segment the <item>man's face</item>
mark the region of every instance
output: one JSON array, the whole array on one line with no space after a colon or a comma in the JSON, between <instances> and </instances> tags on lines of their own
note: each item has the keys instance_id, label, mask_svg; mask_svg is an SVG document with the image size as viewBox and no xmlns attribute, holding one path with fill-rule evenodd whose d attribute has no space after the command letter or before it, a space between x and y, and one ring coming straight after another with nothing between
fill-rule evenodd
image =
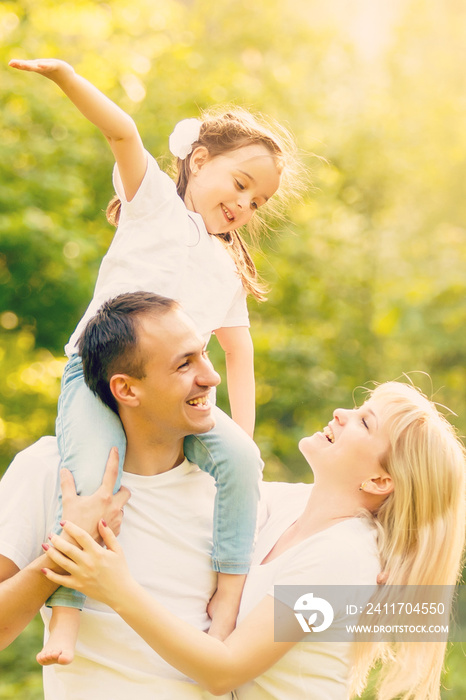
<instances>
[{"instance_id":1,"label":"man's face","mask_svg":"<svg viewBox=\"0 0 466 700\"><path fill-rule=\"evenodd\" d=\"M206 354L204 341L187 315L179 309L174 309L159 317L144 316L139 319L137 332L138 336L138 347L144 360L145 377L135 381L139 391L140 405L140 413L149 431L153 431L154 439L175 440L187 435L207 432L214 427L215 422L211 414L211 404L209 398L210 389L219 384L220 378Z\"/></svg>"}]
</instances>

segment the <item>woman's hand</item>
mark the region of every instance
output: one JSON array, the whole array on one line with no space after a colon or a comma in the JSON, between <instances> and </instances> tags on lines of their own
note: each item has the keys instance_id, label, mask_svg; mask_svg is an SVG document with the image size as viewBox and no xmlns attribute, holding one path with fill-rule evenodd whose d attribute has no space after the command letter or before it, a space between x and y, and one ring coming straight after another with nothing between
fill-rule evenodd
<instances>
[{"instance_id":1,"label":"woman's hand","mask_svg":"<svg viewBox=\"0 0 466 700\"><path fill-rule=\"evenodd\" d=\"M107 549L97 544L85 530L70 522L65 522L64 527L65 536L51 535L50 540L53 546L48 548L47 552L51 559L69 574L60 574L48 569L42 570L46 577L55 583L78 590L90 597L112 606L118 603L118 591L124 589L132 580L123 552L114 534L102 519L99 524L99 532ZM67 540L71 538L76 544Z\"/></svg>"},{"instance_id":2,"label":"woman's hand","mask_svg":"<svg viewBox=\"0 0 466 700\"><path fill-rule=\"evenodd\" d=\"M10 67L25 71L38 73L53 80L54 80L57 75L74 74L74 70L72 66L64 61L50 58L48 59L42 59L24 60L12 59L8 64Z\"/></svg>"}]
</instances>

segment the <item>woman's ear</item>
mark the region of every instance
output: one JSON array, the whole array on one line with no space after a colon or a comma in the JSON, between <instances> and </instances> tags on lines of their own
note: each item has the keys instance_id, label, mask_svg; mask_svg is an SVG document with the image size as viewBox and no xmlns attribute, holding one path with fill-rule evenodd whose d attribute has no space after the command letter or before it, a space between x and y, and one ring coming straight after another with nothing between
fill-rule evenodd
<instances>
[{"instance_id":1,"label":"woman's ear","mask_svg":"<svg viewBox=\"0 0 466 700\"><path fill-rule=\"evenodd\" d=\"M127 374L114 374L109 381L109 387L117 403L129 407L134 407L139 405L139 395L135 380Z\"/></svg>"},{"instance_id":2,"label":"woman's ear","mask_svg":"<svg viewBox=\"0 0 466 700\"><path fill-rule=\"evenodd\" d=\"M387 497L394 489L393 481L390 475L385 471L380 474L369 479L365 482L363 490L367 493L378 496Z\"/></svg>"},{"instance_id":3,"label":"woman's ear","mask_svg":"<svg viewBox=\"0 0 466 700\"><path fill-rule=\"evenodd\" d=\"M208 149L204 146L199 146L195 148L190 157L190 170L193 175L196 175L203 166L210 158Z\"/></svg>"}]
</instances>

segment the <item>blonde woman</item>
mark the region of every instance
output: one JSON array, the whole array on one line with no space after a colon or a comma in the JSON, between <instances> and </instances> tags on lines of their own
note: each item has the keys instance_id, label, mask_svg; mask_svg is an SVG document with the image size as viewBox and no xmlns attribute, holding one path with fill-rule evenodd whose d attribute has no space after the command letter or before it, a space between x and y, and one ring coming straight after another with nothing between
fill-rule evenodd
<instances>
[{"instance_id":1,"label":"blonde woman","mask_svg":"<svg viewBox=\"0 0 466 700\"><path fill-rule=\"evenodd\" d=\"M268 489L268 518L259 535L252 567L247 579L237 628L224 642L191 628L151 598L130 574L118 542L104 522L99 527L108 550L102 549L84 531L68 522L64 530L76 539L82 550L54 535L49 553L53 560L71 574L67 576L44 570L50 581L73 587L113 608L158 654L215 695L235 689L237 700L314 698L318 700L343 700L364 688L368 671L379 658L384 660L384 672L378 692L379 699L406 698L422 700L440 698L440 676L446 644L440 642L387 644L315 643L274 641L274 584L375 584L378 571L388 572L387 584L453 585L458 579L464 542L465 520L465 451L449 423L421 393L409 385L391 382L378 386L363 405L353 410L337 409L325 430L300 441L300 449L314 472L314 486L275 484Z\"/></svg>"}]
</instances>

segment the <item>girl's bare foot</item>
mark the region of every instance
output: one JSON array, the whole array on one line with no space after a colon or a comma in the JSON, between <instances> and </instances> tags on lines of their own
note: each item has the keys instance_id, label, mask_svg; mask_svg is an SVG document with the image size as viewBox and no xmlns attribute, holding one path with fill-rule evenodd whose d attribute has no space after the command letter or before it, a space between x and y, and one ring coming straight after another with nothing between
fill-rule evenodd
<instances>
[{"instance_id":1,"label":"girl's bare foot","mask_svg":"<svg viewBox=\"0 0 466 700\"><path fill-rule=\"evenodd\" d=\"M67 665L73 661L76 642L80 624L79 609L57 606L52 609L52 616L50 622L49 637L42 650L37 654L36 659L38 663L44 666L54 664Z\"/></svg>"}]
</instances>

